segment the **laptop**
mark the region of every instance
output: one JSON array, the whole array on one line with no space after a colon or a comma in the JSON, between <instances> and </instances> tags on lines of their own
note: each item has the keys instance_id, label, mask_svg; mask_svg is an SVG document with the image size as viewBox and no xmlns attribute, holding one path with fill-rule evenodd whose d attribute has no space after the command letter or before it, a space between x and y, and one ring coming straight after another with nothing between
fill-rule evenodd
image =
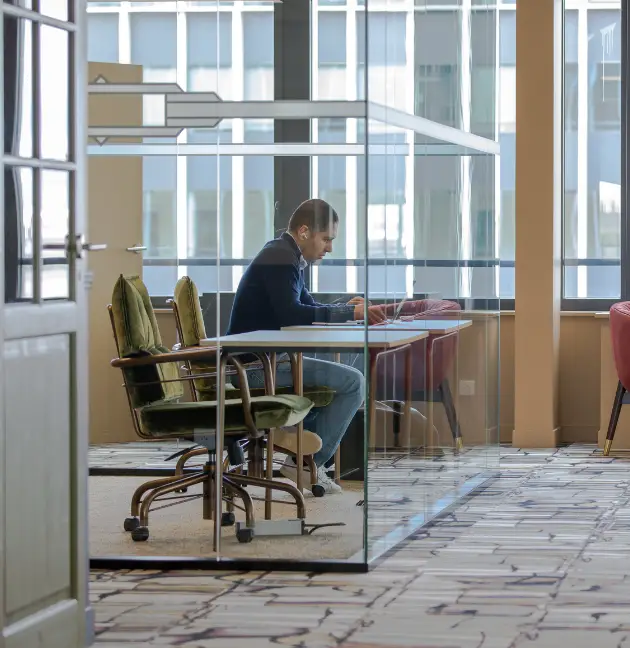
<instances>
[{"instance_id":1,"label":"laptop","mask_svg":"<svg viewBox=\"0 0 630 648\"><path fill-rule=\"evenodd\" d=\"M346 322L337 322L333 323L329 322L314 322L313 325L316 326L331 326L329 327L340 326L345 327L353 325L359 326L363 326L365 324L364 320L350 320ZM400 315L403 307L408 298L405 296L399 303L395 312L393 318L390 318L383 322L383 324L390 324L394 323L399 320Z\"/></svg>"}]
</instances>

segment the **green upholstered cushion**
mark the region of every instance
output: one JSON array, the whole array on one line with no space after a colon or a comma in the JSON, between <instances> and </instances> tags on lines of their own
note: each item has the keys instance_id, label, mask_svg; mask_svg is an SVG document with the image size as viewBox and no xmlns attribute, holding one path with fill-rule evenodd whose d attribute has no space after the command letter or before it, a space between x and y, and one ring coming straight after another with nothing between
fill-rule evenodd
<instances>
[{"instance_id":1,"label":"green upholstered cushion","mask_svg":"<svg viewBox=\"0 0 630 648\"><path fill-rule=\"evenodd\" d=\"M322 387L304 386L304 396L313 402L313 407L320 408L328 406L333 400L335 393L330 387ZM208 400L216 400L216 391L213 389L198 392L199 400L205 401ZM229 383L226 388L231 390L228 394L228 398L241 398L240 390ZM293 394L295 388L291 387L276 388L276 394L280 395L287 394ZM264 388L251 388L249 394L253 397L266 395Z\"/></svg>"},{"instance_id":2,"label":"green upholstered cushion","mask_svg":"<svg viewBox=\"0 0 630 648\"><path fill-rule=\"evenodd\" d=\"M161 403L146 406L140 410L140 418L145 431L156 436L171 434L183 437L192 436L195 429L204 430L216 430L217 401L200 401L187 403ZM260 396L252 399L252 411L255 424L259 430L295 425L304 419L314 405L308 398L291 395L280 395L278 396ZM246 430L241 400L228 399L226 403L226 418L224 430L227 434Z\"/></svg>"},{"instance_id":3,"label":"green upholstered cushion","mask_svg":"<svg viewBox=\"0 0 630 648\"><path fill-rule=\"evenodd\" d=\"M181 341L184 347L194 347L199 346L201 340L207 337L197 288L194 282L188 276L184 276L177 282L174 293L174 298L179 318ZM197 378L193 381L196 392L209 391L214 391L217 379L213 377ZM190 363L190 368L193 374L213 373L216 369L212 363Z\"/></svg>"},{"instance_id":4,"label":"green upholstered cushion","mask_svg":"<svg viewBox=\"0 0 630 648\"><path fill-rule=\"evenodd\" d=\"M162 340L157 321L151 301L147 288L139 276L127 276L126 278L136 289L140 295L150 324L153 332L153 337L155 342L155 346L159 348L164 346Z\"/></svg>"},{"instance_id":5,"label":"green upholstered cushion","mask_svg":"<svg viewBox=\"0 0 630 648\"><path fill-rule=\"evenodd\" d=\"M181 327L182 341L183 345L187 347L198 346L201 340L207 337L197 288L194 282L189 277L184 276L177 282L174 293L174 300L177 306Z\"/></svg>"},{"instance_id":6,"label":"green upholstered cushion","mask_svg":"<svg viewBox=\"0 0 630 648\"><path fill-rule=\"evenodd\" d=\"M143 298L142 292L147 290L138 277L125 278L122 274L115 284L112 296L112 312L121 358L130 358L169 353L168 349L162 346L153 309L148 298ZM162 382L179 378L179 369L176 362L156 365L139 367L125 370L125 376L129 389L133 407L139 407L151 403L175 400L183 396L183 387L181 382Z\"/></svg>"}]
</instances>

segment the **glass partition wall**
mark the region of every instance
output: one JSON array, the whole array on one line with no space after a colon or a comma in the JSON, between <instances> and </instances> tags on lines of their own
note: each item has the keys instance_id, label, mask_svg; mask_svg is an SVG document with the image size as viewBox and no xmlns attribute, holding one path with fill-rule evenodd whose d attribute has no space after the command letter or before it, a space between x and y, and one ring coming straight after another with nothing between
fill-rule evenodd
<instances>
[{"instance_id":1,"label":"glass partition wall","mask_svg":"<svg viewBox=\"0 0 630 648\"><path fill-rule=\"evenodd\" d=\"M436 13L422 2L293 0L289 3L251 2L160 3L159 11L128 11L117 19L163 43L160 56L140 55L128 62L143 64L143 84L132 86L91 78L90 92L113 102L134 93L144 96L142 128L90 124L88 149L91 157L143 157L143 278L159 328L178 331L176 351L194 352L172 363L187 386L171 409L183 434L158 415L149 426L138 407L138 443L117 444L107 455L139 453L145 458L128 471L121 464L91 469L92 566L132 566L322 570L364 570L487 484L499 463L499 319L498 315L500 226L495 91L496 54L489 47L483 58L471 43L472 23L480 17L467 2ZM489 14L475 43L496 42L496 18ZM169 19L175 18L174 68L167 60ZM179 462L182 481L158 492L156 478L170 480ZM315 206L299 205L312 198L326 202ZM135 491L137 507L128 512Z\"/></svg>"}]
</instances>

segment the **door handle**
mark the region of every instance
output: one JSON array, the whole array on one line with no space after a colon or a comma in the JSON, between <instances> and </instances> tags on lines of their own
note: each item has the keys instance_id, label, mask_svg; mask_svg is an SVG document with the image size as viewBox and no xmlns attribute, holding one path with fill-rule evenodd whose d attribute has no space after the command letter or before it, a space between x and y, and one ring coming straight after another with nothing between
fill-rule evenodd
<instances>
[{"instance_id":1,"label":"door handle","mask_svg":"<svg viewBox=\"0 0 630 648\"><path fill-rule=\"evenodd\" d=\"M82 245L82 249L86 251L101 251L107 249L107 244L97 244L83 243Z\"/></svg>"},{"instance_id":2,"label":"door handle","mask_svg":"<svg viewBox=\"0 0 630 648\"><path fill-rule=\"evenodd\" d=\"M76 235L74 243L71 237L67 236L64 243L59 243L43 244L41 249L54 251L55 250L63 251L67 258L72 253L76 254L76 258L82 258L82 251L101 251L107 249L107 244L100 244L84 243L82 235Z\"/></svg>"},{"instance_id":3,"label":"door handle","mask_svg":"<svg viewBox=\"0 0 630 648\"><path fill-rule=\"evenodd\" d=\"M127 251L132 253L139 254L142 252L147 250L147 246L137 244L130 247L126 248Z\"/></svg>"},{"instance_id":4,"label":"door handle","mask_svg":"<svg viewBox=\"0 0 630 648\"><path fill-rule=\"evenodd\" d=\"M75 237L75 253L77 258L82 258L82 252L85 251L91 252L100 251L107 249L107 244L96 244L84 242L84 238L83 235L77 234Z\"/></svg>"}]
</instances>

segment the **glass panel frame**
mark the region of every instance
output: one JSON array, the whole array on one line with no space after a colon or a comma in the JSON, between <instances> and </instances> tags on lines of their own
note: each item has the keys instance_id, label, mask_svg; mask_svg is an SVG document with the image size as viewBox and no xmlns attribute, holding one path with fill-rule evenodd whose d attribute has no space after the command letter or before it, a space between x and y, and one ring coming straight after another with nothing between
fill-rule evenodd
<instances>
[{"instance_id":1,"label":"glass panel frame","mask_svg":"<svg viewBox=\"0 0 630 648\"><path fill-rule=\"evenodd\" d=\"M280 186L278 169L298 169L290 179L311 192L301 196L344 201L347 221L350 206L357 218L341 238L344 255L333 254L329 264L314 264L305 270L305 288L315 293L327 265L344 268L354 279L353 291L368 300L352 313L356 319L363 309L363 323L336 331L322 330L322 342L303 341L290 346L292 331L282 331L285 339L273 338L272 351L321 355L343 365L342 351L360 357L351 366L362 365L367 399L358 438L363 443L362 540L359 551L331 558L314 534L308 561L284 555L293 569L363 571L434 516L484 484L498 463L498 366L499 318L494 314L461 313L459 300L471 305L470 290L477 267L494 273L489 303L498 303L498 236L488 237L501 208L482 162L490 157L497 165L500 149L497 140L432 121L409 110L370 101L370 55L365 62L365 100L313 101L290 95L281 78L290 62L275 66L275 101L236 100L230 103L213 100L209 93L221 94L220 87L207 89L205 96L170 88L154 94L177 95L167 99L163 136L178 138L176 142L152 139L141 144L105 143L88 147L92 155L175 155L179 192L180 170L194 154L216 159L207 174L216 175L216 183L207 182L206 205L216 200L216 215L209 225L216 235L205 259L189 254L188 233L177 232L177 272L193 276L192 269L210 265L218 276L225 271L234 286L241 280L240 273L250 260L234 255L236 235L225 237L223 218L227 213L220 195L223 162L234 166L261 157L274 157L274 228L286 229L288 216L295 207L295 187ZM260 352L260 339L236 340L225 337L231 315L227 292L217 284L200 297L207 335L216 346L216 363L227 351ZM234 542L222 535L221 518L214 516L215 550L186 562L191 566L221 558L216 566L279 567L278 550L261 542L258 554L254 545L236 550ZM439 258L416 258L415 231L432 227L425 213L432 209L452 218L454 241L448 266ZM417 201L418 176L425 172L419 160L453 158L454 186L434 200ZM409 298L416 320L399 320L379 328L368 327L368 301L397 317L402 294ZM234 139L241 122L273 119L276 143ZM409 507L396 505L402 486L417 472L424 479L440 459L448 479L417 484ZM398 404L381 408L377 403L402 401L402 447L391 442L389 430L383 430L383 447L378 446L379 415L387 425ZM451 415L460 408L475 412L474 422L464 432L472 446L465 453ZM450 312L431 310L445 290L431 272L446 267L451 290ZM217 134L230 122L231 142L217 135L200 144L186 132L198 127ZM205 190L186 175L185 198ZM345 190L330 181L341 169L347 173ZM306 255L295 230L284 240ZM90 136L124 137L122 130L93 131ZM331 119L347 121L345 130L325 129ZM465 93L461 93L458 112L472 111ZM336 381L329 366L317 388ZM308 1L301 8L305 28L311 19ZM371 8L369 0L364 10L367 43ZM211 494L216 509L222 505L222 488ZM416 410L406 390L415 389L420 408ZM393 455L404 469L390 476ZM381 82L387 87L387 65L379 65ZM437 391L448 415L433 406ZM315 299L330 302L335 296L319 291ZM472 181L485 185L482 192L472 195ZM316 66L338 64L331 53L331 60L316 60ZM375 356L386 352L382 373ZM292 381L293 393L301 391L299 379ZM312 515L317 503L310 499L306 504ZM441 452L440 458L426 455L432 448ZM220 432L215 440L222 449L224 438ZM377 13L383 14L383 3L374 3ZM373 176L382 176L382 186L377 187ZM218 60L215 84L221 84ZM357 197L347 199L350 185ZM240 188L232 186L232 201L235 197ZM348 301L347 287L339 298ZM274 329L252 333L277 334ZM416 368L407 379L411 361ZM352 245L355 258L346 258ZM452 386L445 396L446 378ZM385 383L382 395L378 381Z\"/></svg>"}]
</instances>

